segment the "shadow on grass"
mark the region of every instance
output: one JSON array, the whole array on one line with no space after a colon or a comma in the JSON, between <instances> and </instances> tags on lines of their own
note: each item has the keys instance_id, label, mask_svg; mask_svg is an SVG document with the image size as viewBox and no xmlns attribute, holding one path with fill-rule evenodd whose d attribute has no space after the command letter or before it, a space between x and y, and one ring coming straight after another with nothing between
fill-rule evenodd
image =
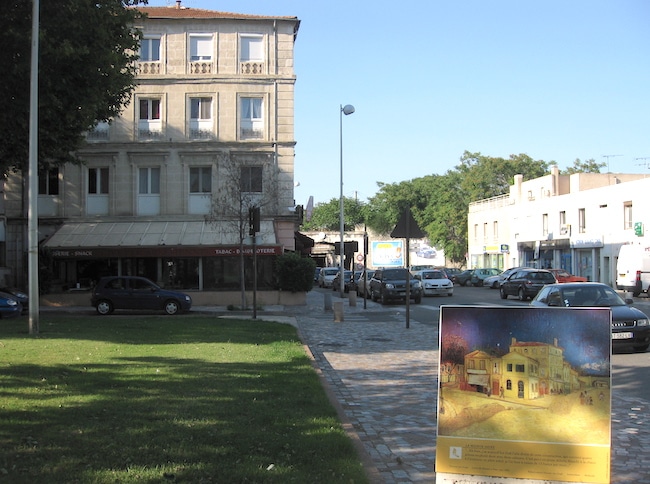
<instances>
[{"instance_id":1,"label":"shadow on grass","mask_svg":"<svg viewBox=\"0 0 650 484\"><path fill-rule=\"evenodd\" d=\"M292 327L273 323L176 317L63 319L42 319L40 336L30 337L17 321L0 329L0 400L0 480L19 482L367 482L352 445L342 428Z\"/></svg>"}]
</instances>

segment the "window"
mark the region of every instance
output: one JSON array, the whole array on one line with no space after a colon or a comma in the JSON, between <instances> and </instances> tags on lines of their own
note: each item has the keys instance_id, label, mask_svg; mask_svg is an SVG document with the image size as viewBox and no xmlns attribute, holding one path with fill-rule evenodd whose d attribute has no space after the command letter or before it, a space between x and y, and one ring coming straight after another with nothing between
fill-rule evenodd
<instances>
[{"instance_id":1,"label":"window","mask_svg":"<svg viewBox=\"0 0 650 484\"><path fill-rule=\"evenodd\" d=\"M189 213L194 214L210 214L212 199L211 199L212 183L211 167L190 167L189 192Z\"/></svg>"},{"instance_id":2,"label":"window","mask_svg":"<svg viewBox=\"0 0 650 484\"><path fill-rule=\"evenodd\" d=\"M264 49L263 36L259 35L249 34L240 36L240 72L243 74L262 74L264 65Z\"/></svg>"},{"instance_id":3,"label":"window","mask_svg":"<svg viewBox=\"0 0 650 484\"><path fill-rule=\"evenodd\" d=\"M141 40L139 56L140 58L140 62L156 62L160 61L160 51L161 41L160 37L146 37Z\"/></svg>"},{"instance_id":4,"label":"window","mask_svg":"<svg viewBox=\"0 0 650 484\"><path fill-rule=\"evenodd\" d=\"M544 235L548 235L549 233L549 223L548 214L544 213L546 214L542 214L542 234Z\"/></svg>"},{"instance_id":5,"label":"window","mask_svg":"<svg viewBox=\"0 0 650 484\"><path fill-rule=\"evenodd\" d=\"M498 221L494 221L493 224L493 236L494 240L497 240L499 235L498 225Z\"/></svg>"},{"instance_id":6,"label":"window","mask_svg":"<svg viewBox=\"0 0 650 484\"><path fill-rule=\"evenodd\" d=\"M631 229L633 228L632 209L632 202L625 202L623 207L624 211L624 229Z\"/></svg>"},{"instance_id":7,"label":"window","mask_svg":"<svg viewBox=\"0 0 650 484\"><path fill-rule=\"evenodd\" d=\"M585 233L586 231L586 213L584 208L580 208L578 211L578 217L579 233Z\"/></svg>"},{"instance_id":8,"label":"window","mask_svg":"<svg viewBox=\"0 0 650 484\"><path fill-rule=\"evenodd\" d=\"M263 106L262 102L262 98L256 97L242 97L241 102L240 135L241 139L259 139L263 138L263 121L262 110Z\"/></svg>"},{"instance_id":9,"label":"window","mask_svg":"<svg viewBox=\"0 0 650 484\"><path fill-rule=\"evenodd\" d=\"M140 99L139 104L140 109L139 114L139 120L160 120L160 99L153 99L143 98L145 99Z\"/></svg>"},{"instance_id":10,"label":"window","mask_svg":"<svg viewBox=\"0 0 650 484\"><path fill-rule=\"evenodd\" d=\"M249 35L242 35L240 39L241 44L240 49L240 58L241 62L260 61L264 61L263 44L263 37L260 35L247 34Z\"/></svg>"},{"instance_id":11,"label":"window","mask_svg":"<svg viewBox=\"0 0 650 484\"><path fill-rule=\"evenodd\" d=\"M559 214L559 222L561 226L566 224L566 212L564 211L560 211Z\"/></svg>"},{"instance_id":12,"label":"window","mask_svg":"<svg viewBox=\"0 0 650 484\"><path fill-rule=\"evenodd\" d=\"M212 190L211 185L211 167L191 167L190 170L190 193L211 193Z\"/></svg>"},{"instance_id":13,"label":"window","mask_svg":"<svg viewBox=\"0 0 650 484\"><path fill-rule=\"evenodd\" d=\"M137 209L138 215L156 215L160 214L160 173L161 171L159 167L143 167L138 169L138 186Z\"/></svg>"},{"instance_id":14,"label":"window","mask_svg":"<svg viewBox=\"0 0 650 484\"><path fill-rule=\"evenodd\" d=\"M483 240L486 241L488 240L488 224L486 221L483 225Z\"/></svg>"},{"instance_id":15,"label":"window","mask_svg":"<svg viewBox=\"0 0 650 484\"><path fill-rule=\"evenodd\" d=\"M139 194L160 194L160 168L155 167L153 168L139 168Z\"/></svg>"},{"instance_id":16,"label":"window","mask_svg":"<svg viewBox=\"0 0 650 484\"><path fill-rule=\"evenodd\" d=\"M525 365L523 364L516 364L515 367L515 371L517 372L521 372L521 373L525 372Z\"/></svg>"},{"instance_id":17,"label":"window","mask_svg":"<svg viewBox=\"0 0 650 484\"><path fill-rule=\"evenodd\" d=\"M190 61L194 62L199 61L212 61L212 35L198 35L194 34L190 36Z\"/></svg>"},{"instance_id":18,"label":"window","mask_svg":"<svg viewBox=\"0 0 650 484\"><path fill-rule=\"evenodd\" d=\"M161 104L161 100L158 98L139 98L139 112L138 116L139 120L138 125L138 138L143 139L154 139L162 137Z\"/></svg>"},{"instance_id":19,"label":"window","mask_svg":"<svg viewBox=\"0 0 650 484\"><path fill-rule=\"evenodd\" d=\"M106 167L102 168L88 168L88 186L87 205L86 210L88 215L108 215L109 211L109 168Z\"/></svg>"},{"instance_id":20,"label":"window","mask_svg":"<svg viewBox=\"0 0 650 484\"><path fill-rule=\"evenodd\" d=\"M54 167L44 171L40 171L38 180L39 184L38 189L38 194L41 195L50 195L50 196L59 194L59 171L58 167Z\"/></svg>"},{"instance_id":21,"label":"window","mask_svg":"<svg viewBox=\"0 0 650 484\"><path fill-rule=\"evenodd\" d=\"M193 139L208 139L212 138L212 97L193 97L189 99L190 109L190 137Z\"/></svg>"},{"instance_id":22,"label":"window","mask_svg":"<svg viewBox=\"0 0 650 484\"><path fill-rule=\"evenodd\" d=\"M108 194L109 190L109 168L90 168L88 171L89 176L88 179L88 193L97 195L102 194Z\"/></svg>"},{"instance_id":23,"label":"window","mask_svg":"<svg viewBox=\"0 0 650 484\"><path fill-rule=\"evenodd\" d=\"M241 192L248 192L261 193L263 186L263 170L261 166L246 166L241 168Z\"/></svg>"}]
</instances>

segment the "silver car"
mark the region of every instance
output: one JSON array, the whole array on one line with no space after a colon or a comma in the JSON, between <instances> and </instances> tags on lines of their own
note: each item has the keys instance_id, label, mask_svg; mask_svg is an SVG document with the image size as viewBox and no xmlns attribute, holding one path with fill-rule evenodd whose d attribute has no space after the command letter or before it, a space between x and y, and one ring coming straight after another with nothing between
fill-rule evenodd
<instances>
[{"instance_id":1,"label":"silver car","mask_svg":"<svg viewBox=\"0 0 650 484\"><path fill-rule=\"evenodd\" d=\"M427 270L418 271L413 274L415 278L421 281L423 290L423 295L428 296L436 296L440 295L453 296L453 292L454 286L452 281L448 279L445 273L440 270L431 269Z\"/></svg>"}]
</instances>

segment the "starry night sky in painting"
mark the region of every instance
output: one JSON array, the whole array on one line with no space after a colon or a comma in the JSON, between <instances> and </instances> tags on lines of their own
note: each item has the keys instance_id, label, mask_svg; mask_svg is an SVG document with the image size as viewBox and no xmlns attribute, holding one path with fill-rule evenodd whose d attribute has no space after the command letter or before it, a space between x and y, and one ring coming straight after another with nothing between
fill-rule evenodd
<instances>
[{"instance_id":1,"label":"starry night sky in painting","mask_svg":"<svg viewBox=\"0 0 650 484\"><path fill-rule=\"evenodd\" d=\"M574 368L590 375L610 375L611 337L611 318L609 308L588 309L570 308L494 307L459 306L441 306L440 339L447 335L460 336L467 344L468 352L479 349L498 357L507 353L513 337L519 342L536 342L552 344L556 338L559 347L563 348L565 360Z\"/></svg>"}]
</instances>

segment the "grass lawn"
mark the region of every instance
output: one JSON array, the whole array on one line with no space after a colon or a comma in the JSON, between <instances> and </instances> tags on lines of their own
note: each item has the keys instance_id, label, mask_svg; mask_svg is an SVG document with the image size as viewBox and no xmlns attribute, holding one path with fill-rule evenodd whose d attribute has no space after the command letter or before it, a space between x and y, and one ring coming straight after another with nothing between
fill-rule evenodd
<instances>
[{"instance_id":1,"label":"grass lawn","mask_svg":"<svg viewBox=\"0 0 650 484\"><path fill-rule=\"evenodd\" d=\"M352 442L345 433L292 326L261 321L220 319L201 315L164 316L118 315L106 316L62 314L41 314L39 336L29 336L27 318L0 320L0 482L121 483L135 482L234 483L366 483L367 479Z\"/></svg>"}]
</instances>

